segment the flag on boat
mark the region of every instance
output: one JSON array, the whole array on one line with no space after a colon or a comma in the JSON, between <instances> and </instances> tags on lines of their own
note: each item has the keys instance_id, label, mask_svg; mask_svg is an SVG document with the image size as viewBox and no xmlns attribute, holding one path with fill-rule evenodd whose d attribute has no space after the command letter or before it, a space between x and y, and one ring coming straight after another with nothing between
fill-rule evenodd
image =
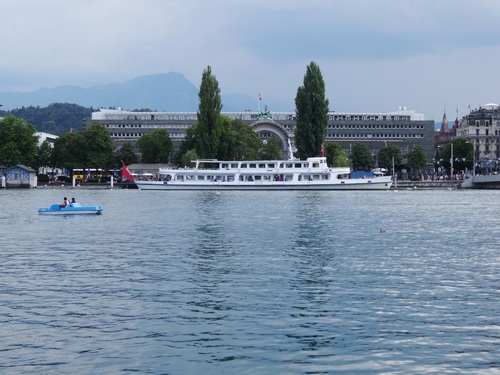
<instances>
[{"instance_id":1,"label":"flag on boat","mask_svg":"<svg viewBox=\"0 0 500 375\"><path fill-rule=\"evenodd\" d=\"M262 99L260 92L258 95L258 100L261 101Z\"/></svg>"},{"instance_id":2,"label":"flag on boat","mask_svg":"<svg viewBox=\"0 0 500 375\"><path fill-rule=\"evenodd\" d=\"M133 181L134 181L134 177L133 176L128 169L124 162L122 160L122 176L127 179Z\"/></svg>"},{"instance_id":3,"label":"flag on boat","mask_svg":"<svg viewBox=\"0 0 500 375\"><path fill-rule=\"evenodd\" d=\"M325 151L324 144L324 140L321 145L321 157L324 157Z\"/></svg>"}]
</instances>

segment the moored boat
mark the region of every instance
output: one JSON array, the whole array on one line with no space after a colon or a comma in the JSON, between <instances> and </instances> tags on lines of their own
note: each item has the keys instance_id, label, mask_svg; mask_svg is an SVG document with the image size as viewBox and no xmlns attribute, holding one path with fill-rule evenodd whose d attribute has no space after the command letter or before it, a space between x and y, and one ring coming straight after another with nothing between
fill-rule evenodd
<instances>
[{"instance_id":1,"label":"moored boat","mask_svg":"<svg viewBox=\"0 0 500 375\"><path fill-rule=\"evenodd\" d=\"M66 207L62 207L58 204L53 204L49 207L45 208L39 208L37 213L44 215L76 215L93 214L97 214L97 215L101 214L103 210L103 206L82 206L78 203L72 203Z\"/></svg>"},{"instance_id":2,"label":"moored boat","mask_svg":"<svg viewBox=\"0 0 500 375\"><path fill-rule=\"evenodd\" d=\"M392 177L375 174L371 177L357 178L351 178L350 167L328 167L325 157L312 157L304 160L234 161L202 160L195 160L195 168L175 169L159 169L158 177L147 180L135 180L137 187L142 190L388 190L392 184Z\"/></svg>"}]
</instances>

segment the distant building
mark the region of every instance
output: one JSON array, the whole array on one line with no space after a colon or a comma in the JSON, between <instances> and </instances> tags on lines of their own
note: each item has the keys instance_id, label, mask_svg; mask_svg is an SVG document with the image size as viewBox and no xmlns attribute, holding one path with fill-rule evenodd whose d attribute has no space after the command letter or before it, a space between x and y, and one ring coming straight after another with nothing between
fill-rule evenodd
<instances>
[{"instance_id":1,"label":"distant building","mask_svg":"<svg viewBox=\"0 0 500 375\"><path fill-rule=\"evenodd\" d=\"M7 187L26 187L33 188L37 187L37 175L35 170L29 167L22 165L16 165L5 170L6 184Z\"/></svg>"},{"instance_id":2,"label":"distant building","mask_svg":"<svg viewBox=\"0 0 500 375\"><path fill-rule=\"evenodd\" d=\"M467 115L462 118L457 129L457 137L461 137L467 139L474 147L476 161L481 163L488 168L488 164L497 164L500 160L500 106L494 103L490 103L481 106L473 110Z\"/></svg>"},{"instance_id":3,"label":"distant building","mask_svg":"<svg viewBox=\"0 0 500 375\"><path fill-rule=\"evenodd\" d=\"M401 107L397 111L382 113L357 113L329 112L326 138L325 141L338 143L349 154L354 146L359 143L366 144L375 157L381 148L391 145L399 146L404 156L416 145L422 146L430 161L434 156L434 121L424 119L424 115L408 109ZM150 132L155 129L162 128L168 131L176 150L180 147L185 136L186 130L197 121L197 112L134 112L120 110L101 109L92 113L92 117L84 120L84 128L88 129L92 124L101 124L108 130L116 147L120 147L127 142L135 144L142 135ZM239 119L253 128L261 139L266 140L272 135L276 136L281 142L281 147L284 159L288 157L288 144L294 145L294 134L296 123L296 114L292 112L271 112L267 110L260 112L245 111L241 112L226 112L221 114L233 119Z\"/></svg>"},{"instance_id":4,"label":"distant building","mask_svg":"<svg viewBox=\"0 0 500 375\"><path fill-rule=\"evenodd\" d=\"M453 127L449 128L446 112L444 112L440 130L436 132L434 137L435 139L435 145L438 149L445 146L445 145L450 143L456 136L457 129L459 124L458 117L458 113Z\"/></svg>"},{"instance_id":5,"label":"distant building","mask_svg":"<svg viewBox=\"0 0 500 375\"><path fill-rule=\"evenodd\" d=\"M49 134L51 133L39 132L35 132L34 135L38 137L38 147L40 147L44 141L47 141L49 145L53 146L54 144L55 139L59 138L58 137L57 135Z\"/></svg>"}]
</instances>

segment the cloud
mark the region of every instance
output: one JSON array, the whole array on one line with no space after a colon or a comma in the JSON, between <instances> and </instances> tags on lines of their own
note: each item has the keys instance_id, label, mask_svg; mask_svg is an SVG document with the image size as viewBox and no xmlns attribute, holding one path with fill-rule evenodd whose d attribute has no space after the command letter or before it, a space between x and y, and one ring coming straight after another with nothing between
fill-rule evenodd
<instances>
[{"instance_id":1,"label":"cloud","mask_svg":"<svg viewBox=\"0 0 500 375\"><path fill-rule=\"evenodd\" d=\"M237 0L37 0L3 0L0 4L2 23L0 34L4 52L0 56L0 91L30 91L43 86L76 85L87 87L106 83L121 82L142 75L180 71L197 86L200 82L203 69L210 65L224 93L262 94L264 98L272 96L288 101L292 110L297 87L301 85L307 64L313 61L318 63L322 71L333 108L341 108L391 110L400 105L407 105L435 118L441 115L444 107L451 108L465 101L479 102L484 96L497 95L493 88L499 86L496 63L500 58L500 3L496 0L427 0L411 1L389 0ZM498 97L492 97L485 101L499 101ZM484 82L479 91L477 82Z\"/></svg>"}]
</instances>

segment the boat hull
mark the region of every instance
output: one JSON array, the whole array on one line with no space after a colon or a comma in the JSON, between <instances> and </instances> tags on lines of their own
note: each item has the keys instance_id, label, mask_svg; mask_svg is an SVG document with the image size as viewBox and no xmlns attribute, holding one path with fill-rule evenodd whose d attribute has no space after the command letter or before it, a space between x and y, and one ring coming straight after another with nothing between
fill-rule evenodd
<instances>
[{"instance_id":1,"label":"boat hull","mask_svg":"<svg viewBox=\"0 0 500 375\"><path fill-rule=\"evenodd\" d=\"M61 208L58 204L54 204L49 207L45 208L39 208L37 212L41 215L97 215L101 214L104 208L101 206L73 206Z\"/></svg>"},{"instance_id":2,"label":"boat hull","mask_svg":"<svg viewBox=\"0 0 500 375\"><path fill-rule=\"evenodd\" d=\"M258 183L256 182L251 184L224 182L208 184L185 183L181 183L161 181L149 181L135 182L140 190L215 190L219 191L224 190L253 190L257 191L278 190L388 190L392 185L392 180L390 178L379 178L372 180L348 180L342 183L329 184L301 183L303 184L289 183Z\"/></svg>"}]
</instances>

